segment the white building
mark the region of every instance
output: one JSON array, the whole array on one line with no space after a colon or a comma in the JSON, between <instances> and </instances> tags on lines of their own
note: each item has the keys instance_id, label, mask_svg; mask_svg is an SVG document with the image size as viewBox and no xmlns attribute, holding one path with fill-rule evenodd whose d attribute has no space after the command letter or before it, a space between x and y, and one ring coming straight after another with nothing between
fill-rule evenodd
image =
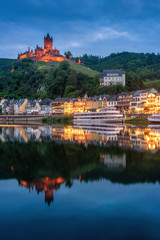
<instances>
[{"instance_id":1,"label":"white building","mask_svg":"<svg viewBox=\"0 0 160 240\"><path fill-rule=\"evenodd\" d=\"M113 70L103 70L103 72L98 74L100 75L99 76L100 86L108 86L113 85L120 84L124 86L125 86L125 72L120 69L117 69Z\"/></svg>"}]
</instances>

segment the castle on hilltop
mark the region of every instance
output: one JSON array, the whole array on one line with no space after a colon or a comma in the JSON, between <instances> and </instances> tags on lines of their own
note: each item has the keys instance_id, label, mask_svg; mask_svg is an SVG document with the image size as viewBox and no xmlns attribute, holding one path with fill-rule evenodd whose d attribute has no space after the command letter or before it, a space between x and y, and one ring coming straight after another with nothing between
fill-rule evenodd
<instances>
[{"instance_id":1,"label":"castle on hilltop","mask_svg":"<svg viewBox=\"0 0 160 240\"><path fill-rule=\"evenodd\" d=\"M38 44L35 50L35 51L29 49L28 47L28 51L25 52L18 55L18 60L20 60L26 58L32 58L35 62L39 61L43 61L47 62L54 61L61 62L65 60L66 58L60 54L59 49L58 51L55 47L53 50L53 38L51 37L50 36L48 32L47 36L44 36L44 49L41 47L39 47Z\"/></svg>"}]
</instances>

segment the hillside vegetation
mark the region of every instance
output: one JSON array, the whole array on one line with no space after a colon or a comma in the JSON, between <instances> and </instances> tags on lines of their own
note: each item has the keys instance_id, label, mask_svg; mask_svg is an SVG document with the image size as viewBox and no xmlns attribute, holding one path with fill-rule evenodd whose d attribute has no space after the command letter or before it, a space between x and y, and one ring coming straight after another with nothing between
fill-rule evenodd
<instances>
[{"instance_id":1,"label":"hillside vegetation","mask_svg":"<svg viewBox=\"0 0 160 240\"><path fill-rule=\"evenodd\" d=\"M86 53L82 58L82 59L86 66L87 66L99 72L103 71L103 69L120 69L120 68L127 72L133 72L139 75L142 79L143 80L147 80L151 81L156 79L160 79L160 54L141 53L123 52L121 53L114 54L116 53L114 53L107 57L102 57L94 56L90 55L89 57Z\"/></svg>"},{"instance_id":2,"label":"hillside vegetation","mask_svg":"<svg viewBox=\"0 0 160 240\"><path fill-rule=\"evenodd\" d=\"M76 63L70 63L66 61L61 63L51 63L39 62L35 63L30 59L25 59L21 61L16 61L12 62L15 71L11 72L11 63L6 59L6 66L8 61L8 69L5 65L6 70L4 71L0 70L0 97L20 99L18 98L55 98L59 96L62 97L76 97L84 95L85 93L92 94L92 90L97 88L98 81L98 77L97 72L87 68L88 67L81 66Z\"/></svg>"},{"instance_id":3,"label":"hillside vegetation","mask_svg":"<svg viewBox=\"0 0 160 240\"><path fill-rule=\"evenodd\" d=\"M126 76L128 90L134 90L144 87L142 88L154 87L158 88L159 91L160 89L160 54L141 53L123 52L121 53L114 54L114 53L107 57L89 56L86 54L82 57L82 61L84 62L86 66L95 70L99 72L103 71L103 69L122 69L127 73Z\"/></svg>"},{"instance_id":4,"label":"hillside vegetation","mask_svg":"<svg viewBox=\"0 0 160 240\"><path fill-rule=\"evenodd\" d=\"M72 70L74 69L76 72L80 72L90 77L94 77L97 73L98 75L98 72L88 67L81 65L80 65L77 63L71 62L69 63ZM37 62L36 64L38 68L38 70L49 70L49 71L53 68L55 68L53 67L57 68L61 65L60 64L59 62Z\"/></svg>"},{"instance_id":5,"label":"hillside vegetation","mask_svg":"<svg viewBox=\"0 0 160 240\"><path fill-rule=\"evenodd\" d=\"M0 78L2 76L11 70L12 66L15 61L15 59L10 59L0 58Z\"/></svg>"},{"instance_id":6,"label":"hillside vegetation","mask_svg":"<svg viewBox=\"0 0 160 240\"><path fill-rule=\"evenodd\" d=\"M82 58L83 65L78 65L77 63L61 62L63 63L52 62L48 63L42 62L33 63L31 59L25 59L22 61L18 61L11 59L0 59L0 97L13 98L54 98L59 96L62 97L80 97L87 93L90 96L106 94L110 94L111 95L119 93L123 91L129 91L154 87L160 91L160 54L152 54L121 52L123 53L111 54L110 56L102 58L97 56L89 56L85 54ZM104 69L118 69L121 68L126 72L126 86L124 87L120 85L99 88L98 72L100 72ZM14 72L11 72L12 66L14 66Z\"/></svg>"}]
</instances>

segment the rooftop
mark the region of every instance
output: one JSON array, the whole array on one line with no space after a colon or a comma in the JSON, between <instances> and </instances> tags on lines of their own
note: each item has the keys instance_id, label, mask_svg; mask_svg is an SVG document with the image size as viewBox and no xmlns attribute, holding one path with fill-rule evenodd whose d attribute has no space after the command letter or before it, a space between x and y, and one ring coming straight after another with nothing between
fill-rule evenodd
<instances>
[{"instance_id":1,"label":"rooftop","mask_svg":"<svg viewBox=\"0 0 160 240\"><path fill-rule=\"evenodd\" d=\"M110 69L106 70L103 70L103 73L112 74L117 74L115 73L120 74L124 74L125 72L121 69Z\"/></svg>"},{"instance_id":2,"label":"rooftop","mask_svg":"<svg viewBox=\"0 0 160 240\"><path fill-rule=\"evenodd\" d=\"M104 76L112 74L119 74L117 75L121 76L126 73L121 69L109 69L107 70L102 70L104 71L99 73L100 76Z\"/></svg>"}]
</instances>

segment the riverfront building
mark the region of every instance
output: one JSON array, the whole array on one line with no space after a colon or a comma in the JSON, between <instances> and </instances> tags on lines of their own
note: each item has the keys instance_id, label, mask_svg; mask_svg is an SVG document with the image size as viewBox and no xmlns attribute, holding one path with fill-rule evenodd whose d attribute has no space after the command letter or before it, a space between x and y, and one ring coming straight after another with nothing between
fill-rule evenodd
<instances>
[{"instance_id":1,"label":"riverfront building","mask_svg":"<svg viewBox=\"0 0 160 240\"><path fill-rule=\"evenodd\" d=\"M153 111L155 112L158 111L157 106L159 103L159 96L157 96L158 92L156 89L152 88L151 89L139 90L135 92L134 91L133 97L130 103L130 111L133 113L141 113Z\"/></svg>"},{"instance_id":2,"label":"riverfront building","mask_svg":"<svg viewBox=\"0 0 160 240\"><path fill-rule=\"evenodd\" d=\"M105 95L90 97L87 96L87 93L84 97L74 98L57 98L53 100L48 99L41 101L40 99L36 100L23 99L17 100L8 100L2 101L2 114L16 115L21 114L25 114L29 115L32 114L49 115L60 116L64 114L72 115L75 113L93 112L97 112L104 111L109 108L114 108L122 113L129 114L149 114L160 113L160 94L154 87L149 89L141 90L130 92L122 92L121 94L113 96Z\"/></svg>"},{"instance_id":3,"label":"riverfront building","mask_svg":"<svg viewBox=\"0 0 160 240\"><path fill-rule=\"evenodd\" d=\"M125 72L120 69L117 69L113 70L103 70L103 72L99 73L99 78L100 86L107 86L120 84L124 86L125 86Z\"/></svg>"},{"instance_id":4,"label":"riverfront building","mask_svg":"<svg viewBox=\"0 0 160 240\"><path fill-rule=\"evenodd\" d=\"M117 108L118 110L127 112L130 108L130 105L134 95L134 92L121 92L123 93L119 94L117 104Z\"/></svg>"}]
</instances>

